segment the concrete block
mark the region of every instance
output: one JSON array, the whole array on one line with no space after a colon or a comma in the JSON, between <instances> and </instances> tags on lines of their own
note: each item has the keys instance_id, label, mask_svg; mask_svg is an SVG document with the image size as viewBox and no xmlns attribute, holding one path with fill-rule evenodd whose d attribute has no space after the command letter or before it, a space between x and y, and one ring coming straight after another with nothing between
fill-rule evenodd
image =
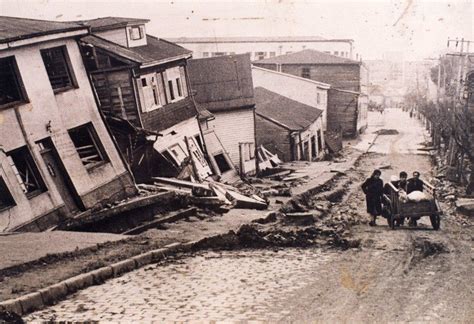
<instances>
[{"instance_id":1,"label":"concrete block","mask_svg":"<svg viewBox=\"0 0 474 324\"><path fill-rule=\"evenodd\" d=\"M94 283L97 284L103 283L106 280L113 277L114 274L111 266L106 266L108 267L103 267L95 270L89 273L93 276Z\"/></svg>"},{"instance_id":2,"label":"concrete block","mask_svg":"<svg viewBox=\"0 0 474 324\"><path fill-rule=\"evenodd\" d=\"M3 310L16 313L16 314L21 315L23 314L23 312L20 300L18 297L17 299L13 299L4 301L0 303L0 310Z\"/></svg>"},{"instance_id":3,"label":"concrete block","mask_svg":"<svg viewBox=\"0 0 474 324\"><path fill-rule=\"evenodd\" d=\"M39 291L41 294L43 301L45 305L51 305L56 303L60 300L67 296L68 292L68 288L64 282L59 283L40 290Z\"/></svg>"},{"instance_id":4,"label":"concrete block","mask_svg":"<svg viewBox=\"0 0 474 324\"><path fill-rule=\"evenodd\" d=\"M117 276L124 273L134 270L136 267L135 261L132 259L129 259L122 261L112 264L111 267L112 267L114 276Z\"/></svg>"},{"instance_id":5,"label":"concrete block","mask_svg":"<svg viewBox=\"0 0 474 324\"><path fill-rule=\"evenodd\" d=\"M135 262L136 263L136 267L138 268L151 263L153 259L153 254L152 252L148 252L136 256L132 258Z\"/></svg>"},{"instance_id":6,"label":"concrete block","mask_svg":"<svg viewBox=\"0 0 474 324\"><path fill-rule=\"evenodd\" d=\"M94 280L92 275L88 273L84 274L82 274L63 281L66 285L69 293L73 293L77 291L86 287L92 286L94 284Z\"/></svg>"},{"instance_id":7,"label":"concrete block","mask_svg":"<svg viewBox=\"0 0 474 324\"><path fill-rule=\"evenodd\" d=\"M42 296L41 296L40 292L35 292L23 296L19 298L23 312L23 314L27 314L33 311L43 308L45 305L43 302Z\"/></svg>"}]
</instances>

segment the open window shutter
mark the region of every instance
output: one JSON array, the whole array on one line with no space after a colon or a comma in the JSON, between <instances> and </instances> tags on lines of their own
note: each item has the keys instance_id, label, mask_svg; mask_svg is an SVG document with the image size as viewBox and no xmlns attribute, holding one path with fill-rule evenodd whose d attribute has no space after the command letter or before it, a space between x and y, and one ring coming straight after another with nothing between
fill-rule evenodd
<instances>
[{"instance_id":1,"label":"open window shutter","mask_svg":"<svg viewBox=\"0 0 474 324\"><path fill-rule=\"evenodd\" d=\"M170 103L171 101L171 96L170 91L168 87L168 79L166 71L162 71L164 86L166 94L167 99L167 103Z\"/></svg>"},{"instance_id":2,"label":"open window shutter","mask_svg":"<svg viewBox=\"0 0 474 324\"><path fill-rule=\"evenodd\" d=\"M142 85L144 101L144 111L150 111L154 103L154 100L152 86L151 81L152 83L151 76L147 76L145 77L147 84L148 85L144 86Z\"/></svg>"},{"instance_id":3,"label":"open window shutter","mask_svg":"<svg viewBox=\"0 0 474 324\"><path fill-rule=\"evenodd\" d=\"M167 101L166 100L166 96L165 91L166 93L165 87L163 81L162 75L161 73L157 73L157 84L160 100L161 105L166 105Z\"/></svg>"},{"instance_id":4,"label":"open window shutter","mask_svg":"<svg viewBox=\"0 0 474 324\"><path fill-rule=\"evenodd\" d=\"M187 97L188 96L187 85L186 79L185 68L182 66L179 67L180 77L181 85L182 89L182 93L183 97Z\"/></svg>"}]
</instances>

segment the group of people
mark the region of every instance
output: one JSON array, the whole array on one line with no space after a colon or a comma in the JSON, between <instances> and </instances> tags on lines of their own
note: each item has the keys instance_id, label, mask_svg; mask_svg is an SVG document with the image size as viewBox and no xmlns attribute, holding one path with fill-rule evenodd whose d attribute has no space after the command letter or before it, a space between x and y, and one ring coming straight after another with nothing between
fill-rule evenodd
<instances>
[{"instance_id":1,"label":"group of people","mask_svg":"<svg viewBox=\"0 0 474 324\"><path fill-rule=\"evenodd\" d=\"M367 212L372 216L372 220L369 223L370 226L376 226L376 217L382 214L383 194L390 195L390 186L388 183L384 185L381 175L382 174L380 170L376 169L369 178L365 180L361 187L366 197ZM413 177L408 180L408 174L404 171L400 172L398 179L396 176L392 176L390 182L397 190L401 191L403 190L407 195L414 191L423 191L423 182L420 178L420 173L417 171L413 172ZM416 226L416 219L411 219L410 225ZM403 219L397 224L398 225L403 225Z\"/></svg>"}]
</instances>

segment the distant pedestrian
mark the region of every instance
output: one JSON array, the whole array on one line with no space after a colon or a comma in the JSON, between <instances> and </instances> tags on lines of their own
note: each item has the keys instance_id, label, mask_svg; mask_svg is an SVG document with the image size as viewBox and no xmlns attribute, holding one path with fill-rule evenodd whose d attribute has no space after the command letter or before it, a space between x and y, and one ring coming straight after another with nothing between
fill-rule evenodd
<instances>
[{"instance_id":1,"label":"distant pedestrian","mask_svg":"<svg viewBox=\"0 0 474 324\"><path fill-rule=\"evenodd\" d=\"M366 197L367 212L372 216L372 220L369 223L370 226L376 226L376 217L381 215L382 209L382 199L384 187L383 186L383 182L380 178L381 174L381 170L375 169L372 174L371 177L365 180L361 187Z\"/></svg>"}]
</instances>

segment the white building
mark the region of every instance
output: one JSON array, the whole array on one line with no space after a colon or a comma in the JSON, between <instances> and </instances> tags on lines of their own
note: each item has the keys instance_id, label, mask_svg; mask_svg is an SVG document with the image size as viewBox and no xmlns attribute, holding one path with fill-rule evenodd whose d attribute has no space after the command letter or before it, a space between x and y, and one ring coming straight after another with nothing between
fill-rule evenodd
<instances>
[{"instance_id":1,"label":"white building","mask_svg":"<svg viewBox=\"0 0 474 324\"><path fill-rule=\"evenodd\" d=\"M254 87L262 87L286 97L299 102L318 109L322 111L323 130L326 131L327 127L327 114L328 92L330 85L325 83L285 73L275 71L254 66L252 66L252 74Z\"/></svg>"},{"instance_id":2,"label":"white building","mask_svg":"<svg viewBox=\"0 0 474 324\"><path fill-rule=\"evenodd\" d=\"M360 58L354 47L354 40L350 39L326 39L317 36L303 37L298 37L192 37L172 38L167 39L193 51L193 58L202 58L236 54L250 53L251 60L254 61L281 55L288 54L306 49L313 49L330 54L355 60L359 60Z\"/></svg>"},{"instance_id":3,"label":"white building","mask_svg":"<svg viewBox=\"0 0 474 324\"><path fill-rule=\"evenodd\" d=\"M76 38L88 34L88 28L76 24L7 17L0 17L0 231L41 231L75 214L125 197L136 192L131 176L103 122L82 59Z\"/></svg>"}]
</instances>

